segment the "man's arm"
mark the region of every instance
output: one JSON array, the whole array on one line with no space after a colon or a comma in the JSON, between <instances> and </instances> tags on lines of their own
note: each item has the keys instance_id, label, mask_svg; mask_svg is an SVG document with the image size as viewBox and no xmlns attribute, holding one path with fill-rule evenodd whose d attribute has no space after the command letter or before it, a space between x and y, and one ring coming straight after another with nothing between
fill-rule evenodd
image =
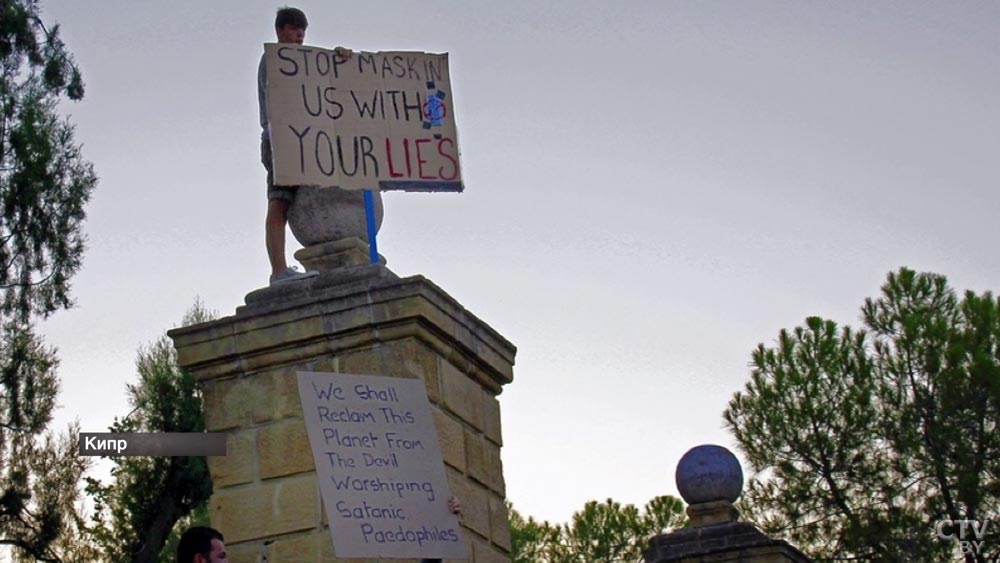
<instances>
[{"instance_id":1,"label":"man's arm","mask_svg":"<svg viewBox=\"0 0 1000 563\"><path fill-rule=\"evenodd\" d=\"M262 130L262 138L269 139L269 131L266 94L267 77L266 66L266 54L263 54L259 62L257 83L258 91L259 113Z\"/></svg>"}]
</instances>

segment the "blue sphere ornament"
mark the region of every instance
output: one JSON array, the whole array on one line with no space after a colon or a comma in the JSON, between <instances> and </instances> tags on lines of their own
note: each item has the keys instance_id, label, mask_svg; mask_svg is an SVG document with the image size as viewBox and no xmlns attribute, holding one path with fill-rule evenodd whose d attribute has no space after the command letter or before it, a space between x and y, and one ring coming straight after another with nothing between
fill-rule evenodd
<instances>
[{"instance_id":1,"label":"blue sphere ornament","mask_svg":"<svg viewBox=\"0 0 1000 563\"><path fill-rule=\"evenodd\" d=\"M723 500L735 502L741 493L743 484L743 473L738 460L734 454L724 447L716 445L699 445L686 452L678 464L675 475L676 485L683 499L689 504L697 504Z\"/></svg>"}]
</instances>

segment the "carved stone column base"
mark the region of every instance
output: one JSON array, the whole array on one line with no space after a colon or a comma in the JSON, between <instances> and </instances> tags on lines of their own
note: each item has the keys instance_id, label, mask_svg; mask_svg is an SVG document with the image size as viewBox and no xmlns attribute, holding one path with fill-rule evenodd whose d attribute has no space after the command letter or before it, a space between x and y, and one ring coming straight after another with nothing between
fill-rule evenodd
<instances>
[{"instance_id":1,"label":"carved stone column base","mask_svg":"<svg viewBox=\"0 0 1000 563\"><path fill-rule=\"evenodd\" d=\"M731 502L724 500L689 505L686 511L693 527L698 527L728 522L733 522L738 519L739 513Z\"/></svg>"},{"instance_id":2,"label":"carved stone column base","mask_svg":"<svg viewBox=\"0 0 1000 563\"><path fill-rule=\"evenodd\" d=\"M370 264L369 247L365 241L357 237L349 237L334 241L318 243L299 250L294 254L295 258L305 266L306 270L315 270L321 272L326 272L341 268L353 266L362 266ZM379 265L387 265L384 257L379 255Z\"/></svg>"}]
</instances>

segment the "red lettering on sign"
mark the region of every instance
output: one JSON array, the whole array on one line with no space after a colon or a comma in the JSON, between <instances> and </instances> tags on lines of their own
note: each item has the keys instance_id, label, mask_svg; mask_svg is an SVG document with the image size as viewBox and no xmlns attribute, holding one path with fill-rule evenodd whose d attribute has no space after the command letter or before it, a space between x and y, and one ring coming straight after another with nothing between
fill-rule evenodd
<instances>
[{"instance_id":1,"label":"red lettering on sign","mask_svg":"<svg viewBox=\"0 0 1000 563\"><path fill-rule=\"evenodd\" d=\"M410 138L397 139L385 138L385 146L389 175L393 178L413 178L415 167L416 177L422 180L439 180L452 181L458 178L459 172L459 166L457 148L454 139L448 138L435 139L429 138L408 139ZM399 163L398 144L402 144L403 154L403 163ZM441 163L436 172L432 169L433 163ZM427 151L436 151L436 156ZM423 145L433 145L434 149ZM444 161L437 161L438 156ZM411 140L414 150L411 151ZM405 162L405 173L402 166ZM394 158L394 147L396 153Z\"/></svg>"},{"instance_id":2,"label":"red lettering on sign","mask_svg":"<svg viewBox=\"0 0 1000 563\"><path fill-rule=\"evenodd\" d=\"M459 167L458 168L457 154L455 158L449 153L454 151L455 145L454 141L449 138L443 138L439 140L437 147L439 155L451 162L451 170L450 174L444 174L445 167L443 166L438 169L438 174L441 179L448 181L454 180L457 176ZM448 144L448 152L445 151L445 145Z\"/></svg>"},{"instance_id":3,"label":"red lettering on sign","mask_svg":"<svg viewBox=\"0 0 1000 563\"><path fill-rule=\"evenodd\" d=\"M426 143L430 143L431 139L424 138L420 139L416 139L414 142L416 149L416 153L418 168L418 175L420 179L427 180L432 180L437 178L433 176L425 176L423 166L423 165L429 161L423 159L421 153L421 144Z\"/></svg>"},{"instance_id":4,"label":"red lettering on sign","mask_svg":"<svg viewBox=\"0 0 1000 563\"><path fill-rule=\"evenodd\" d=\"M390 177L401 177L404 175L400 172L396 172L395 169L392 158L391 141L388 137L385 140L386 153Z\"/></svg>"},{"instance_id":5,"label":"red lettering on sign","mask_svg":"<svg viewBox=\"0 0 1000 563\"><path fill-rule=\"evenodd\" d=\"M410 156L409 143L409 139L404 139L403 142L404 150L404 154L406 163L407 177L412 177L412 172Z\"/></svg>"}]
</instances>

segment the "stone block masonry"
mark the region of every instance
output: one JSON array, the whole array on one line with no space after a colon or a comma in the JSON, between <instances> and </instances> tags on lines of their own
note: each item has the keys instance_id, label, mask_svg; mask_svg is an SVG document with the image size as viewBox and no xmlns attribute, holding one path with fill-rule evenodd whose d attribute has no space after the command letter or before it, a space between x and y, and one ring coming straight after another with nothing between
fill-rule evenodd
<instances>
[{"instance_id":1,"label":"stone block masonry","mask_svg":"<svg viewBox=\"0 0 1000 563\"><path fill-rule=\"evenodd\" d=\"M171 331L181 366L192 372L202 388L207 431L228 433L226 457L208 458L215 491L210 503L212 524L225 534L231 561L238 563L335 561L301 412L295 375L297 371L353 373L421 379L426 387L452 493L462 498L462 532L473 562L509 561L510 542L500 450L502 444L498 395L512 379L515 347L431 282L421 276L399 279L381 264L324 273L313 279L252 292L233 317Z\"/></svg>"}]
</instances>

